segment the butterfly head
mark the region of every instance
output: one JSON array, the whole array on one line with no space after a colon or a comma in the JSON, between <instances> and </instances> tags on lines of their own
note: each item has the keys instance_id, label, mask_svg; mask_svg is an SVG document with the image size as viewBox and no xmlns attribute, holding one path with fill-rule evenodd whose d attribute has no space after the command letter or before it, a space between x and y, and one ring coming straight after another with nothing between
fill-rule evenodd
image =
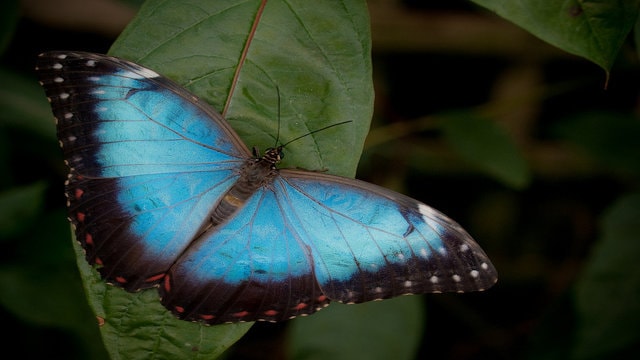
<instances>
[{"instance_id":1,"label":"butterfly head","mask_svg":"<svg viewBox=\"0 0 640 360\"><path fill-rule=\"evenodd\" d=\"M260 158L265 161L266 161L274 166L281 162L284 156L283 150L283 145L272 148L268 148L265 152L265 154Z\"/></svg>"}]
</instances>

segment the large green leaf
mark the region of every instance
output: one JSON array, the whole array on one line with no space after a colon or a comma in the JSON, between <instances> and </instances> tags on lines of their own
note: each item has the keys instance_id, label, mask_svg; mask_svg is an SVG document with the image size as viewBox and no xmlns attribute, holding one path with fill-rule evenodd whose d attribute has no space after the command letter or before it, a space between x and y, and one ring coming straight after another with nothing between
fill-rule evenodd
<instances>
[{"instance_id":1,"label":"large green leaf","mask_svg":"<svg viewBox=\"0 0 640 360\"><path fill-rule=\"evenodd\" d=\"M472 0L520 26L543 40L568 52L586 58L600 66L608 72L611 68L622 45L629 35L638 17L640 10L640 0L525 0L515 1L493 0Z\"/></svg>"},{"instance_id":2,"label":"large green leaf","mask_svg":"<svg viewBox=\"0 0 640 360\"><path fill-rule=\"evenodd\" d=\"M365 2L348 0L321 2L294 1L284 2L190 0L186 1L151 0L145 3L138 15L110 50L111 54L135 61L177 81L222 112L248 146L264 149L325 127L348 120L352 122L309 135L288 145L285 167L298 167L349 176L354 174L372 114L373 92L371 75L369 21ZM224 325L212 327L178 320L159 304L157 291L150 290L132 294L105 284L94 269L86 263L82 251L76 243L77 258L90 303L98 318L106 348L113 358L211 358L219 355L248 330L247 324Z\"/></svg>"},{"instance_id":3,"label":"large green leaf","mask_svg":"<svg viewBox=\"0 0 640 360\"><path fill-rule=\"evenodd\" d=\"M311 135L289 145L283 167L299 167L348 176L354 175L373 111L373 93L370 58L370 35L367 9L364 1L338 1L312 2L306 1L270 2L228 0L155 1L146 2L137 17L113 46L110 53L141 63L179 82L214 106L223 114L249 147L257 146L261 149L274 146L278 133L282 143L323 127L345 121L350 123ZM344 151L346 145L350 151Z\"/></svg>"},{"instance_id":4,"label":"large green leaf","mask_svg":"<svg viewBox=\"0 0 640 360\"><path fill-rule=\"evenodd\" d=\"M169 359L214 358L219 356L249 329L250 324L235 324L216 326L215 327L178 320L160 304L157 290L141 291L133 294L107 284L101 278L98 272L84 260L84 251L74 237L74 246L85 289L89 300L89 304L96 315L96 324L99 325L105 346L112 359Z\"/></svg>"}]
</instances>

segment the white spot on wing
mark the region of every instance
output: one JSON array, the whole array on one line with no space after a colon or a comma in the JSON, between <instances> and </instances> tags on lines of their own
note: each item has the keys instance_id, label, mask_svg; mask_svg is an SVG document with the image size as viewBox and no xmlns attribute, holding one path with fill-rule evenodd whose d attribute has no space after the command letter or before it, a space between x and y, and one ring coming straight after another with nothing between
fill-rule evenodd
<instances>
[{"instance_id":1,"label":"white spot on wing","mask_svg":"<svg viewBox=\"0 0 640 360\"><path fill-rule=\"evenodd\" d=\"M93 60L89 60L86 62L86 66L91 67L95 67L96 62Z\"/></svg>"},{"instance_id":2,"label":"white spot on wing","mask_svg":"<svg viewBox=\"0 0 640 360\"><path fill-rule=\"evenodd\" d=\"M451 276L453 277L452 278L454 282L459 282L461 281L461 277L459 275L455 274Z\"/></svg>"},{"instance_id":3,"label":"white spot on wing","mask_svg":"<svg viewBox=\"0 0 640 360\"><path fill-rule=\"evenodd\" d=\"M65 99L69 98L70 94L68 93L61 93L59 96L60 99L63 100L67 100Z\"/></svg>"},{"instance_id":4,"label":"white spot on wing","mask_svg":"<svg viewBox=\"0 0 640 360\"><path fill-rule=\"evenodd\" d=\"M135 71L136 72L130 71L125 71L121 74L124 76L136 79L155 78L160 77L160 75L152 70L139 66L135 64L130 64L134 67Z\"/></svg>"},{"instance_id":5,"label":"white spot on wing","mask_svg":"<svg viewBox=\"0 0 640 360\"><path fill-rule=\"evenodd\" d=\"M469 246L466 244L462 244L460 247L460 251L463 252L465 252L469 250Z\"/></svg>"},{"instance_id":6,"label":"white spot on wing","mask_svg":"<svg viewBox=\"0 0 640 360\"><path fill-rule=\"evenodd\" d=\"M420 203L418 203L418 210L423 216L423 220L427 223L431 223L433 218L437 218L434 214L434 210L430 207L424 204Z\"/></svg>"},{"instance_id":7,"label":"white spot on wing","mask_svg":"<svg viewBox=\"0 0 640 360\"><path fill-rule=\"evenodd\" d=\"M477 278L479 276L479 272L476 270L471 270L470 272L470 276L474 278Z\"/></svg>"},{"instance_id":8,"label":"white spot on wing","mask_svg":"<svg viewBox=\"0 0 640 360\"><path fill-rule=\"evenodd\" d=\"M58 63L54 63L56 64L53 64L52 68L56 70L59 70L63 68L62 64Z\"/></svg>"},{"instance_id":9,"label":"white spot on wing","mask_svg":"<svg viewBox=\"0 0 640 360\"><path fill-rule=\"evenodd\" d=\"M57 77L52 80L56 83L60 83L64 82L64 79L61 77Z\"/></svg>"},{"instance_id":10,"label":"white spot on wing","mask_svg":"<svg viewBox=\"0 0 640 360\"><path fill-rule=\"evenodd\" d=\"M437 276L433 275L429 280L432 284L437 284L439 280Z\"/></svg>"}]
</instances>

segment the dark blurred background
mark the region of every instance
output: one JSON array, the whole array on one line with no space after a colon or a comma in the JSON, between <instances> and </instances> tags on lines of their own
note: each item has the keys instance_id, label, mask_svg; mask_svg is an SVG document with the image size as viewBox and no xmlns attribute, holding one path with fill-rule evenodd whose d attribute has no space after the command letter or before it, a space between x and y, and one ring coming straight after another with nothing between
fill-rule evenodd
<instances>
[{"instance_id":1,"label":"dark blurred background","mask_svg":"<svg viewBox=\"0 0 640 360\"><path fill-rule=\"evenodd\" d=\"M592 63L552 47L510 23L464 0L416 1L370 1L376 98L374 119L357 177L392 188L428 203L460 222L480 243L499 271L500 281L485 294L425 296L427 330L417 358L457 359L572 358L628 358L640 351L640 317L639 267L628 258L638 254L639 233L630 232L640 224L637 193L640 168L639 79L638 55L630 38L619 54L608 81L604 71ZM3 250L0 255L0 319L4 332L2 344L19 352L21 357L104 358L92 316L83 297L71 247L64 206L63 183L67 173L58 148L49 108L32 72L36 54L48 49L72 49L104 53L135 13L135 2L89 1L4 1L3 52L1 59L2 109L0 128L0 237ZM484 118L509 137L527 168L517 182L512 180L516 175L497 176L457 152L447 139L445 123L453 112ZM259 324L236 346L230 358L246 358L282 343L281 333ZM273 350L273 359L283 351Z\"/></svg>"}]
</instances>

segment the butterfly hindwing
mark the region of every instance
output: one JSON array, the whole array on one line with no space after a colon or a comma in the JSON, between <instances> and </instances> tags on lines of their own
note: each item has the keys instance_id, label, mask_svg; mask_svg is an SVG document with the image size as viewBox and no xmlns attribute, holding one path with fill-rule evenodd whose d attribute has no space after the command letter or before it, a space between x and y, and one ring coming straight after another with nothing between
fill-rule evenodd
<instances>
[{"instance_id":1,"label":"butterfly hindwing","mask_svg":"<svg viewBox=\"0 0 640 360\"><path fill-rule=\"evenodd\" d=\"M315 275L325 295L334 300L349 303L357 303L408 294L477 291L484 290L492 286L497 279L497 273L486 255L469 234L456 223L433 208L401 194L365 182L328 175L290 170L282 170L282 197L288 199L284 204L307 204L287 209L286 213L296 225L300 237L306 239L315 259Z\"/></svg>"},{"instance_id":2,"label":"butterfly hindwing","mask_svg":"<svg viewBox=\"0 0 640 360\"><path fill-rule=\"evenodd\" d=\"M480 247L459 225L434 209L398 193L360 181L315 173L283 169L271 185L255 193L235 216L213 232L205 234L180 260L171 270L161 290L164 304L180 317L193 320L204 319L213 323L221 322L265 320L281 320L318 311L330 300L353 303L389 298L405 294L477 291L493 286L497 278L495 269Z\"/></svg>"},{"instance_id":3,"label":"butterfly hindwing","mask_svg":"<svg viewBox=\"0 0 640 360\"><path fill-rule=\"evenodd\" d=\"M283 215L282 201L272 189L266 188L256 192L233 217L213 231L204 234L169 272L161 289L163 303L180 317L193 320L205 319L211 323L264 320L279 321L314 312L328 303L327 297L321 292L314 275L314 260L306 243L298 235L297 224L286 223L288 219Z\"/></svg>"},{"instance_id":4,"label":"butterfly hindwing","mask_svg":"<svg viewBox=\"0 0 640 360\"><path fill-rule=\"evenodd\" d=\"M70 172L67 188L70 216L78 238L86 249L88 262L99 264L101 273L110 281L131 290L150 286L159 279L202 227L211 208L238 177L236 169L250 154L221 116L180 87L150 70L119 59L95 54L52 52L39 57L37 69L56 117L58 135Z\"/></svg>"}]
</instances>

